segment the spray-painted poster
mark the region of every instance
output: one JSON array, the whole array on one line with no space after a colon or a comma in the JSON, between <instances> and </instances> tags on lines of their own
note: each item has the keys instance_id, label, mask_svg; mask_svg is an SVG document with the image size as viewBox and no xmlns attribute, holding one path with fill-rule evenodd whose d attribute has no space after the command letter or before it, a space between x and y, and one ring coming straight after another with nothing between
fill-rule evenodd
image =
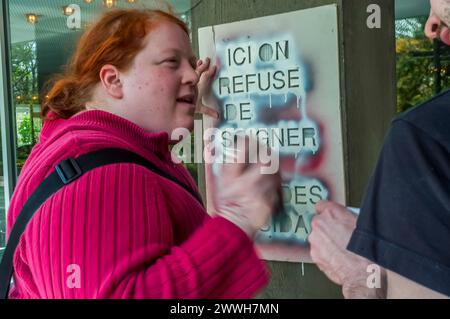
<instances>
[{"instance_id":1,"label":"spray-painted poster","mask_svg":"<svg viewBox=\"0 0 450 319\"><path fill-rule=\"evenodd\" d=\"M206 105L217 105L221 114L221 120L214 122L205 117L205 126L248 128L259 130L266 135L268 143L276 141L279 147L279 163L283 180L284 211L276 215L270 226L260 230L257 236L258 248L263 258L271 260L294 261L310 261L307 237L311 230L310 222L315 211L313 206L321 199L330 199L345 203L345 192L341 122L337 14L335 4L304 10L221 25L212 26L199 29L199 49L201 58L209 57L220 67L211 94L205 99ZM206 180L208 203L212 203L208 188L212 177L211 166L206 165Z\"/></svg>"}]
</instances>

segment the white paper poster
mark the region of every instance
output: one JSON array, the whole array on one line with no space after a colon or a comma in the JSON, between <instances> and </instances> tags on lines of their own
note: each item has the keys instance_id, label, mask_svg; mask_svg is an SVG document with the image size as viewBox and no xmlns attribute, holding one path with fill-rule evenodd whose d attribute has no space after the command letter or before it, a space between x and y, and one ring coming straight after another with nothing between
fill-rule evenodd
<instances>
[{"instance_id":1,"label":"white paper poster","mask_svg":"<svg viewBox=\"0 0 450 319\"><path fill-rule=\"evenodd\" d=\"M341 117L337 14L336 4L198 29L200 58L210 57L220 67L211 95L205 99L206 105L218 105L222 120L213 123L205 119L206 126L213 125L223 128L253 128L270 144L276 143L279 147L285 210L277 214L270 226L260 231L257 236L258 247L263 258L271 260L294 261L310 261L307 237L311 230L310 222L315 211L313 206L321 199L330 199L345 203L345 193ZM208 191L212 176L211 167L206 165L208 203L211 203L211 195Z\"/></svg>"}]
</instances>

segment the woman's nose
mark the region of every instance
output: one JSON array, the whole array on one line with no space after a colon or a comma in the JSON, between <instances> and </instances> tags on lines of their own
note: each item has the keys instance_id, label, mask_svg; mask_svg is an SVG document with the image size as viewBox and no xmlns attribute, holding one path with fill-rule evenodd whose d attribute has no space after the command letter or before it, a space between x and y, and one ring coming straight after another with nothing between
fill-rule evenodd
<instances>
[{"instance_id":1,"label":"woman's nose","mask_svg":"<svg viewBox=\"0 0 450 319\"><path fill-rule=\"evenodd\" d=\"M436 16L432 11L426 23L425 28L425 35L431 39L433 39L438 38L440 29L441 21L438 16Z\"/></svg>"},{"instance_id":2,"label":"woman's nose","mask_svg":"<svg viewBox=\"0 0 450 319\"><path fill-rule=\"evenodd\" d=\"M189 84L193 85L197 85L197 84L199 80L199 76L198 74L193 67L189 65L185 68L183 76L183 82Z\"/></svg>"}]
</instances>

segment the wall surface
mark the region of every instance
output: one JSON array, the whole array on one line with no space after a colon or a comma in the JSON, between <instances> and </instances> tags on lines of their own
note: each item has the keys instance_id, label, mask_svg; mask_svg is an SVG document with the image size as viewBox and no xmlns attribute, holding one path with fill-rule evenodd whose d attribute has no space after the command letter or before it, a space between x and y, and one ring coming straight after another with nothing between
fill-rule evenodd
<instances>
[{"instance_id":1,"label":"wall surface","mask_svg":"<svg viewBox=\"0 0 450 319\"><path fill-rule=\"evenodd\" d=\"M373 169L385 135L395 111L395 46L394 1L387 0L219 0L203 0L192 10L192 25L194 49L198 52L197 28L220 24L336 3L338 7L338 21L339 27L341 96L344 149L344 160L347 190L347 205L359 206L367 183ZM257 298L341 298L340 288L329 281L318 269L315 265L277 262L269 262L268 264L272 272L271 283ZM379 4L381 8L381 29L368 29L366 22L368 17L367 8L369 4ZM202 172L200 168L200 188L202 188Z\"/></svg>"}]
</instances>

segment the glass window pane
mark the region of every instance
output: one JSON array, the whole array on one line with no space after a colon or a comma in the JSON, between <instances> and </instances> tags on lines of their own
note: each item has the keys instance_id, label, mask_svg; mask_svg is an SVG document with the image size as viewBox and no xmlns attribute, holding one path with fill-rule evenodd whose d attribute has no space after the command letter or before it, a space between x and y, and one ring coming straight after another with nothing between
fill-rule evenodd
<instances>
[{"instance_id":1,"label":"glass window pane","mask_svg":"<svg viewBox=\"0 0 450 319\"><path fill-rule=\"evenodd\" d=\"M32 148L38 141L42 123L39 116L43 89L45 84L53 75L62 71L73 51L77 41L84 30L98 15L111 7L126 8L158 8L167 10L167 2L176 14L190 26L190 17L191 0L174 0L168 1L148 0L9 0L9 11L11 43L8 43L11 51L10 58L12 72L11 77L11 90L13 94L13 110L15 116L17 149L16 163L19 174ZM0 252L5 243L5 231L6 223L4 186L3 179L3 162L0 163ZM190 165L189 170L196 177L196 166ZM69 3L75 12L66 8Z\"/></svg>"},{"instance_id":2,"label":"glass window pane","mask_svg":"<svg viewBox=\"0 0 450 319\"><path fill-rule=\"evenodd\" d=\"M38 141L42 124L39 115L43 89L46 83L53 75L62 71L73 51L77 41L84 30L99 14L114 7L123 8L158 8L167 9L167 2L152 0L80 0L76 1L56 0L10 0L9 5L11 40L12 88L16 121L17 147L17 168L19 173L32 148ZM174 11L190 25L190 0L174 0L168 2Z\"/></svg>"}]
</instances>

